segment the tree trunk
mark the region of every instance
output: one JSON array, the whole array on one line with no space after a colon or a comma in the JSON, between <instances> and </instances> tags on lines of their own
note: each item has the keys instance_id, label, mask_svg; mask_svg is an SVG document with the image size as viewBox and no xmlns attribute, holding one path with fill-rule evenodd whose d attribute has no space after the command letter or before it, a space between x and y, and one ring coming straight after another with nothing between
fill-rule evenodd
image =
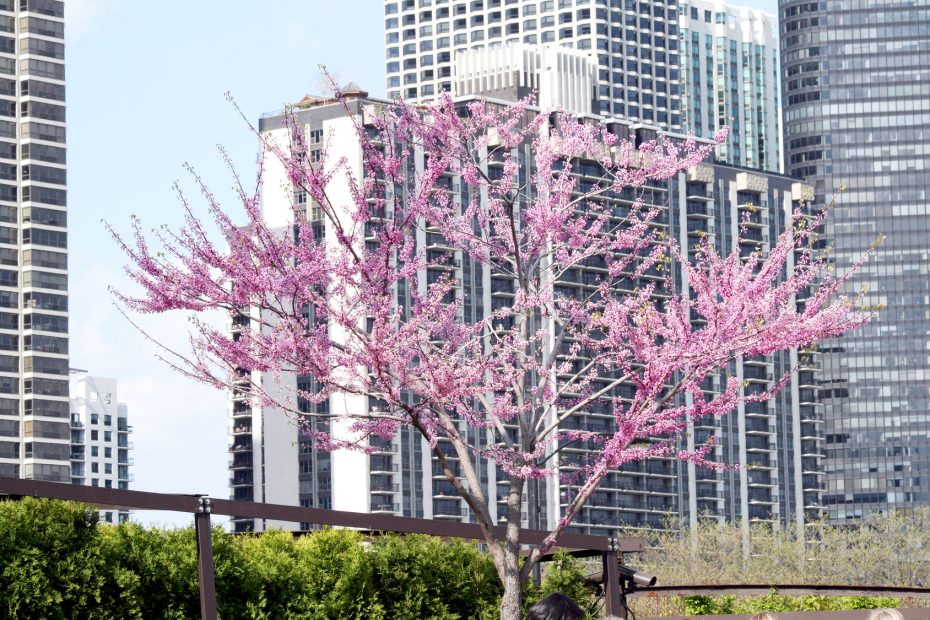
<instances>
[{"instance_id":1,"label":"tree trunk","mask_svg":"<svg viewBox=\"0 0 930 620\"><path fill-rule=\"evenodd\" d=\"M522 501L522 496L525 480L521 478L511 477L507 499L507 518L506 533L503 548L503 569L501 579L504 589L504 593L500 610L500 620L522 620L522 585L520 565L520 536Z\"/></svg>"},{"instance_id":2,"label":"tree trunk","mask_svg":"<svg viewBox=\"0 0 930 620\"><path fill-rule=\"evenodd\" d=\"M522 620L523 616L523 608L522 589L519 577L519 570L513 571L508 570L506 575L503 581L504 591L500 609L500 620Z\"/></svg>"}]
</instances>

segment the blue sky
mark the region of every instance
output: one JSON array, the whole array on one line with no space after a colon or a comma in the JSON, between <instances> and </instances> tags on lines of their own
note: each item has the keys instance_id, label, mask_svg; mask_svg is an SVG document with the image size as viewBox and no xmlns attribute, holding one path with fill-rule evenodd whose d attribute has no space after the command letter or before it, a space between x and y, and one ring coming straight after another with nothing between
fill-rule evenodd
<instances>
[{"instance_id":1,"label":"blue sky","mask_svg":"<svg viewBox=\"0 0 930 620\"><path fill-rule=\"evenodd\" d=\"M66 0L67 55L72 366L119 380L119 399L127 403L134 434L134 489L228 497L226 400L223 392L191 383L155 359L156 350L114 309L108 287L132 291L122 271L125 259L103 228L102 219L127 232L131 213L140 217L147 227L179 227L183 214L171 187L179 179L195 206L201 206L182 165L189 161L222 198L233 183L217 151L218 143L226 147L244 179L254 178L257 147L253 135L223 95L229 90L249 120L320 90L320 64L344 81L353 80L376 96L384 96L383 3L378 0L275 0L268 2L240 0L163 0L148 3L135 0ZM186 317L179 315L139 318L145 329L172 347L186 349ZM139 513L140 520L172 524L187 524L187 516L169 513ZM776 0L757 0L742 3L775 12Z\"/></svg>"}]
</instances>

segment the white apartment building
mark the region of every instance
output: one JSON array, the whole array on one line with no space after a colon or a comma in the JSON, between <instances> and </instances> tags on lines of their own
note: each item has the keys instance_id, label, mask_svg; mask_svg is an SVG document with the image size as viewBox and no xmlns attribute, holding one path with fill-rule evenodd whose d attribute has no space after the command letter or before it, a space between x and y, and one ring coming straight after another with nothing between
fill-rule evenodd
<instances>
[{"instance_id":1,"label":"white apartment building","mask_svg":"<svg viewBox=\"0 0 930 620\"><path fill-rule=\"evenodd\" d=\"M717 149L717 158L728 163L764 170L782 171L782 142L779 101L778 24L775 16L756 9L734 6L721 0L690 0L679 5L681 37L681 55L683 131L692 131L698 136L710 137L721 127L730 126L728 141Z\"/></svg>"},{"instance_id":2,"label":"white apartment building","mask_svg":"<svg viewBox=\"0 0 930 620\"><path fill-rule=\"evenodd\" d=\"M412 102L430 99L443 89L459 97L455 67L459 55L469 50L489 50L510 44L552 44L580 52L596 66L595 85L591 93L593 112L635 122L639 120L663 129L680 130L682 111L679 47L679 18L676 0L385 0L387 97Z\"/></svg>"},{"instance_id":3,"label":"white apartment building","mask_svg":"<svg viewBox=\"0 0 930 620\"><path fill-rule=\"evenodd\" d=\"M128 439L133 430L128 421L128 410L126 404L119 402L117 380L82 374L72 384L70 436L71 484L109 488L128 489L133 477L129 470L134 461L129 455L134 446ZM101 517L105 522L126 521L130 513L126 510L100 510Z\"/></svg>"},{"instance_id":4,"label":"white apartment building","mask_svg":"<svg viewBox=\"0 0 930 620\"><path fill-rule=\"evenodd\" d=\"M64 3L59 0L0 0L0 475L63 482L71 481L69 408L68 307L66 188L64 22Z\"/></svg>"}]
</instances>

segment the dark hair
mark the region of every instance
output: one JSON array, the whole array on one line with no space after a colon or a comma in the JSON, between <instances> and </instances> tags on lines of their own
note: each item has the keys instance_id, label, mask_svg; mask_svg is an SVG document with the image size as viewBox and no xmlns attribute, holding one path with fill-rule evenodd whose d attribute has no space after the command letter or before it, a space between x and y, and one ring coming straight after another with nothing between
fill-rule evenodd
<instances>
[{"instance_id":1,"label":"dark hair","mask_svg":"<svg viewBox=\"0 0 930 620\"><path fill-rule=\"evenodd\" d=\"M554 593L541 600L531 607L526 617L526 620L582 620L584 617L584 612L572 599L565 595L560 593Z\"/></svg>"}]
</instances>

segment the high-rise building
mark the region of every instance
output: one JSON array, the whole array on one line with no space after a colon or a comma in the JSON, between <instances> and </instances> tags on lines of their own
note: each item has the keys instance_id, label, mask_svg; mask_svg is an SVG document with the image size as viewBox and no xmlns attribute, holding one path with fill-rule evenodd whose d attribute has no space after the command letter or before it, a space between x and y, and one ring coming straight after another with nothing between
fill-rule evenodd
<instances>
[{"instance_id":1,"label":"high-rise building","mask_svg":"<svg viewBox=\"0 0 930 620\"><path fill-rule=\"evenodd\" d=\"M134 460L128 455L134 446L128 441L133 428L128 424L128 410L126 404L118 402L117 380L86 375L82 375L74 382L71 399L70 436L71 484L108 488L128 489L133 477L129 470ZM105 522L126 521L130 514L128 510L100 510L101 517Z\"/></svg>"},{"instance_id":2,"label":"high-rise building","mask_svg":"<svg viewBox=\"0 0 930 620\"><path fill-rule=\"evenodd\" d=\"M467 50L489 49L512 43L532 45L551 43L588 55L597 68L595 87L592 93L593 112L633 121L643 121L664 129L681 129L681 111L678 0L634 1L592 2L588 0L385 0L386 56L387 90L389 98L414 102L432 98L443 89L457 95L454 70L457 55Z\"/></svg>"},{"instance_id":3,"label":"high-rise building","mask_svg":"<svg viewBox=\"0 0 930 620\"><path fill-rule=\"evenodd\" d=\"M59 0L0 0L0 475L66 482L71 481L68 370L68 339L64 31L64 3Z\"/></svg>"},{"instance_id":4,"label":"high-rise building","mask_svg":"<svg viewBox=\"0 0 930 620\"><path fill-rule=\"evenodd\" d=\"M786 172L813 185L818 205L844 190L824 232L838 271L844 270L880 235L886 235L885 243L863 268L855 284L869 287L864 303L884 306L871 325L823 344L820 350L824 374L817 405L824 409L826 444L826 477L825 506L834 520L858 519L871 512L925 506L930 502L930 253L930 79L930 0L831 1L780 0Z\"/></svg>"},{"instance_id":5,"label":"high-rise building","mask_svg":"<svg viewBox=\"0 0 930 620\"><path fill-rule=\"evenodd\" d=\"M720 440L714 456L724 462L743 466L720 473L667 459L652 459L611 472L575 521L574 531L606 534L621 526L663 528L668 518L803 521L807 512L820 513L819 468L820 426L809 398L810 372L801 372L777 399L763 403L745 403L726 418L704 420L690 432L688 442L702 442L712 434ZM373 453L321 452L281 410L261 408L238 395L230 403L231 435L230 453L231 496L239 499L439 519L469 520L469 512L438 468L426 443L411 428L404 428L390 441L372 441ZM670 233L686 248L707 237L721 252L767 250L790 220L790 213L811 190L787 177L708 163L636 192L632 190L610 197L617 217L622 219L638 196L661 211L654 224ZM513 280L451 248L437 232L418 231L418 245L433 253L455 253L451 262L426 268L414 279L398 284L395 301L401 308L410 303L410 289L422 287L453 267L465 321L479 321L513 298ZM362 177L362 148L356 133L356 122L369 128L379 106L386 105L353 87L344 102L306 97L294 112L309 139L309 160L318 162L324 142L334 151L329 155L351 163L355 177ZM301 190L291 186L279 161L266 162L262 210L268 224L288 231L296 209L310 218L317 236L332 234L329 223ZM806 364L794 351L768 357L738 360L705 384L709 393L720 389L725 375L741 377L750 393L764 390L790 367ZM551 526L559 517L563 489L558 479L546 480L530 492L525 524L534 527ZM334 394L327 403L297 403L293 409L315 414L373 410L380 404L359 396ZM604 264L595 256L556 283L559 294L593 291ZM608 400L566 420L564 428L606 432L614 422ZM591 116L621 138L653 139L659 131L612 118ZM503 500L505 478L492 463L475 462L490 497ZM262 117L258 128L268 140L285 144L288 135L283 114ZM449 173L440 178L457 203L468 204L468 185ZM564 447L559 467L568 473L582 462L585 450L571 445ZM580 184L600 179L603 172L595 161L579 161L576 167ZM649 272L630 282L630 288L656 282L659 295L667 295L662 274ZM237 518L233 526L239 531L284 524ZM484 159L490 179L503 164L499 150ZM312 416L306 422L337 433L339 421ZM332 204L351 204L351 197L338 187L329 188ZM232 332L260 325L241 315L231 321ZM411 158L410 176L423 168L423 154ZM519 53L510 63L519 68L536 61ZM623 384L612 396L630 398L635 387ZM309 377L290 377L291 388L313 380ZM512 72L502 71L487 84L496 89L503 84L497 79ZM686 288L685 280L678 272L675 285ZM492 502L491 513L497 519L497 502ZM511 155L528 162L526 152ZM403 187L387 187L388 192L403 192ZM274 380L258 375L252 381ZM584 70L575 76L584 81Z\"/></svg>"},{"instance_id":6,"label":"high-rise building","mask_svg":"<svg viewBox=\"0 0 930 620\"><path fill-rule=\"evenodd\" d=\"M454 67L455 83L454 90L459 96L480 95L500 100L517 101L535 93L536 105L542 109L558 109L577 114L591 114L597 106L592 94L595 88L597 67L592 58L582 53L552 44L530 45L519 43L508 43L497 47L463 51L456 55Z\"/></svg>"},{"instance_id":7,"label":"high-rise building","mask_svg":"<svg viewBox=\"0 0 930 620\"><path fill-rule=\"evenodd\" d=\"M782 166L778 58L778 34L775 16L759 10L733 6L721 0L689 0L680 4L682 99L683 131L693 131L696 136L712 137L719 128L730 127L727 142L717 147L717 160L750 168L778 171Z\"/></svg>"}]
</instances>

